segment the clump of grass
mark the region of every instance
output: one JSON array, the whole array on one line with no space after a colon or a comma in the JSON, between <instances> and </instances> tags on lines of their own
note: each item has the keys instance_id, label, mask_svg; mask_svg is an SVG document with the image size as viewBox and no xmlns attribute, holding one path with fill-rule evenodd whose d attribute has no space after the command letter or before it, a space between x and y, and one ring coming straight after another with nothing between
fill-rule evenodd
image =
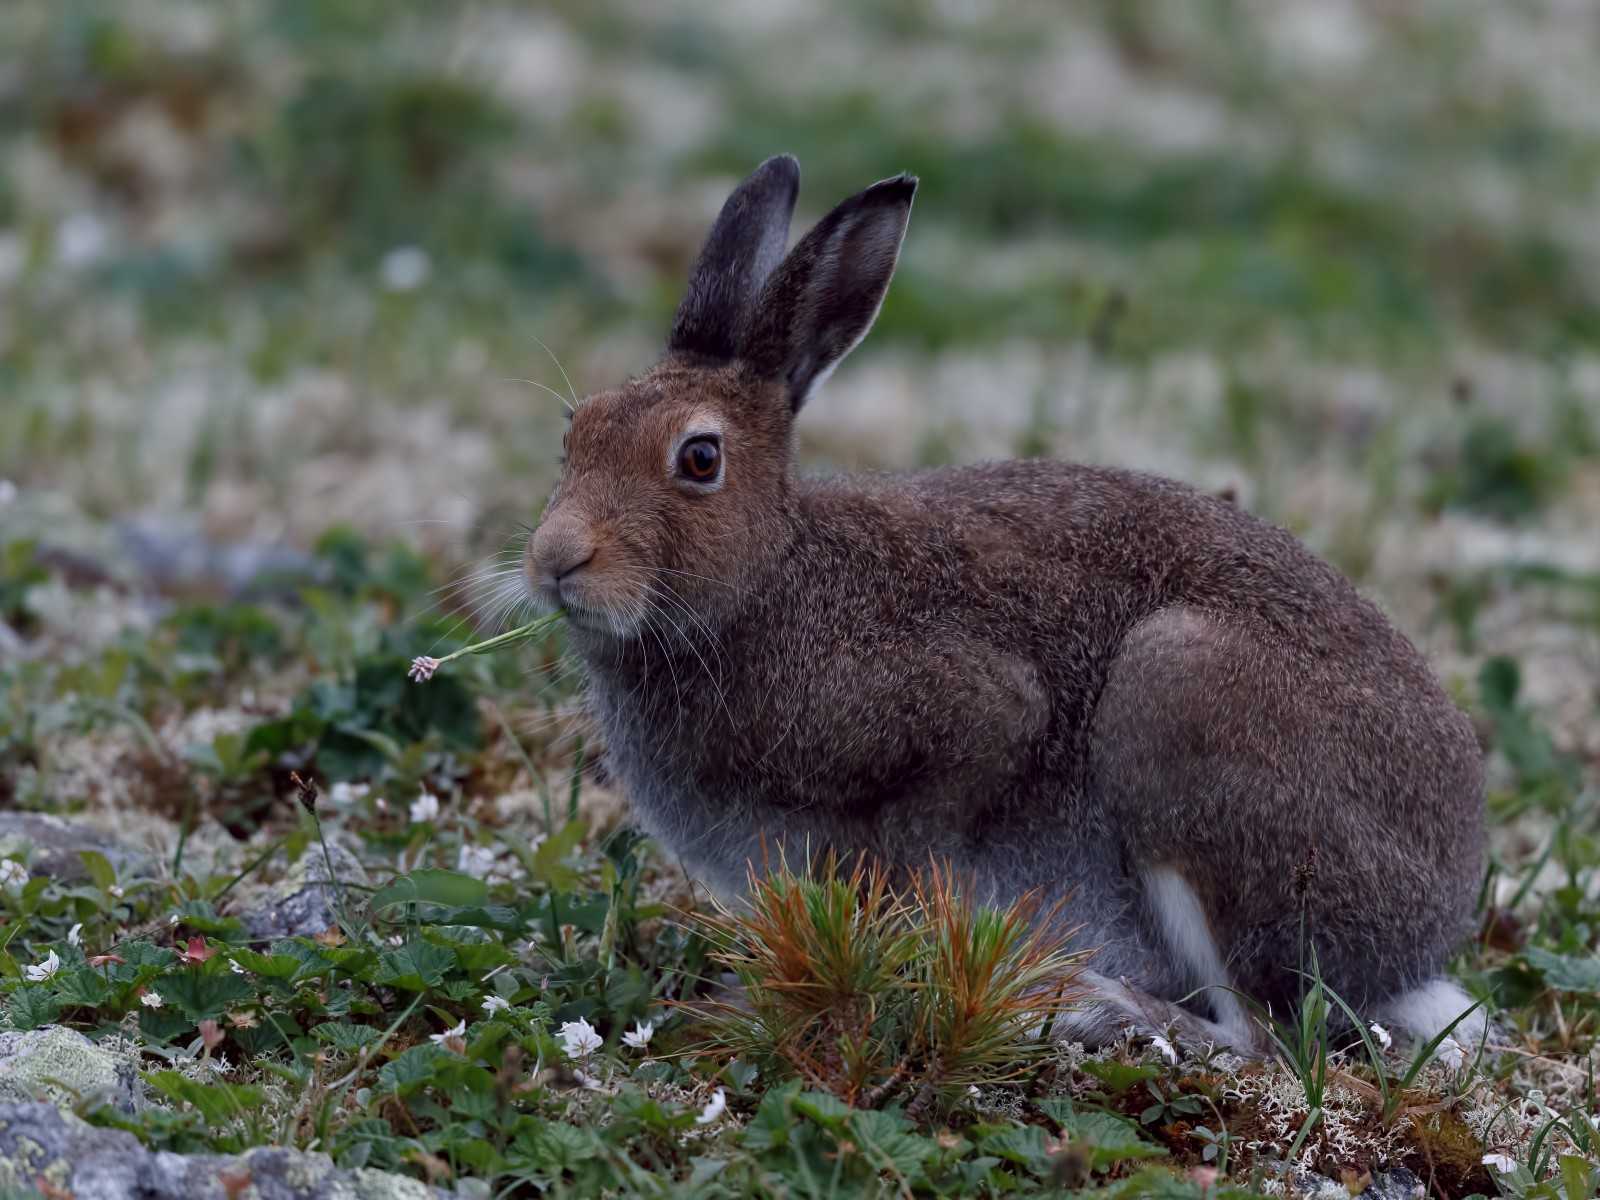
<instances>
[{"instance_id":1,"label":"clump of grass","mask_svg":"<svg viewBox=\"0 0 1600 1200\"><path fill-rule=\"evenodd\" d=\"M949 871L935 864L897 889L885 868L858 860L847 875L831 855L811 874L795 873L784 864L766 876L752 873L744 909L721 908L696 920L713 945L712 959L733 974L742 990L739 997L702 1006L714 1047L760 1066L770 1078L796 1077L857 1107L874 1108L909 1093L907 1113L916 1119L935 1107L947 1108L976 1082L991 1084L1023 1076L1050 1052L1049 1025L1074 999L1072 984L1082 957L1060 948L1059 904L1047 911L1033 894L1004 909L982 907Z\"/></svg>"}]
</instances>

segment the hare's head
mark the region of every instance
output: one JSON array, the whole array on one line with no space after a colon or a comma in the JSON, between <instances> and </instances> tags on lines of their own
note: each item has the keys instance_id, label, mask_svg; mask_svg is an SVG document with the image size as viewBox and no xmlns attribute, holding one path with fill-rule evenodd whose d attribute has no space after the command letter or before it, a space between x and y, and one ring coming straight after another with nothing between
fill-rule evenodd
<instances>
[{"instance_id":1,"label":"hare's head","mask_svg":"<svg viewBox=\"0 0 1600 1200\"><path fill-rule=\"evenodd\" d=\"M637 637L653 614L681 627L714 621L745 594L763 563L781 549L791 519L792 423L809 394L868 331L886 294L908 219L917 180L903 175L880 182L836 206L785 256L789 225L798 190L798 163L783 155L766 161L729 196L696 263L661 364L618 389L588 397L571 414L561 478L527 550L526 571L544 601L567 610L574 625L587 633L618 638Z\"/></svg>"}]
</instances>

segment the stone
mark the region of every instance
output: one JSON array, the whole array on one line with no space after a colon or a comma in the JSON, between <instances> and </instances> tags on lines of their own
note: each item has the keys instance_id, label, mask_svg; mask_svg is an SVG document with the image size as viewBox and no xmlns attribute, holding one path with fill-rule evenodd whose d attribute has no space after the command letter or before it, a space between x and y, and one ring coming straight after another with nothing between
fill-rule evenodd
<instances>
[{"instance_id":1,"label":"stone","mask_svg":"<svg viewBox=\"0 0 1600 1200\"><path fill-rule=\"evenodd\" d=\"M1422 1200L1426 1193L1425 1184L1415 1173L1404 1167L1397 1167L1375 1173L1370 1184L1361 1194L1364 1200Z\"/></svg>"},{"instance_id":2,"label":"stone","mask_svg":"<svg viewBox=\"0 0 1600 1200\"><path fill-rule=\"evenodd\" d=\"M87 872L80 855L80 851L97 851L108 859L120 880L153 876L157 870L155 859L145 851L126 844L84 823L42 813L24 812L2 812L0 816L0 856L26 860L32 875L72 881L87 879Z\"/></svg>"},{"instance_id":3,"label":"stone","mask_svg":"<svg viewBox=\"0 0 1600 1200\"><path fill-rule=\"evenodd\" d=\"M312 844L284 876L275 883L242 888L239 897L231 906L231 912L238 917L253 938L312 936L337 926L336 901L338 888L329 882L328 864L319 845ZM366 887L370 881L365 869L355 855L341 846L330 842L328 857L333 864L334 876L341 882Z\"/></svg>"},{"instance_id":4,"label":"stone","mask_svg":"<svg viewBox=\"0 0 1600 1200\"><path fill-rule=\"evenodd\" d=\"M144 1105L144 1091L137 1052L132 1046L115 1039L97 1043L78 1032L61 1026L45 1026L26 1032L0 1032L0 1101L16 1103L44 1100L68 1109L80 1101L102 1101L130 1114Z\"/></svg>"},{"instance_id":5,"label":"stone","mask_svg":"<svg viewBox=\"0 0 1600 1200\"><path fill-rule=\"evenodd\" d=\"M447 1200L449 1194L411 1178L369 1169L337 1169L326 1154L263 1146L240 1155L185 1155L151 1151L126 1131L95 1127L49 1104L0 1104L0 1195L29 1194L43 1181L58 1194L70 1194L77 1200L214 1200L241 1194L265 1200Z\"/></svg>"}]
</instances>

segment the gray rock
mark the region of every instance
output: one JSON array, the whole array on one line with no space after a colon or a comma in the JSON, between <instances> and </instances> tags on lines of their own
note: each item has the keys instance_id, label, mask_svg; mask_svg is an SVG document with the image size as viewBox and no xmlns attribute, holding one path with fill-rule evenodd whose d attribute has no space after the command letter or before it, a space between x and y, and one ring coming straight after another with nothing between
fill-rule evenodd
<instances>
[{"instance_id":1,"label":"gray rock","mask_svg":"<svg viewBox=\"0 0 1600 1200\"><path fill-rule=\"evenodd\" d=\"M1403 1167L1396 1167L1382 1172L1375 1173L1370 1184L1361 1194L1362 1200L1422 1200L1427 1191L1422 1180L1410 1170Z\"/></svg>"},{"instance_id":2,"label":"gray rock","mask_svg":"<svg viewBox=\"0 0 1600 1200\"><path fill-rule=\"evenodd\" d=\"M79 852L89 850L103 854L115 869L119 879L154 875L157 869L155 859L144 851L121 842L85 824L43 813L11 812L0 814L0 857L26 858L32 875L67 880L81 880L88 876Z\"/></svg>"},{"instance_id":3,"label":"gray rock","mask_svg":"<svg viewBox=\"0 0 1600 1200\"><path fill-rule=\"evenodd\" d=\"M142 1105L144 1098L137 1051L131 1046L114 1039L97 1044L79 1032L59 1026L46 1026L29 1031L0 1033L0 1102L19 1103L43 1100L67 1108L82 1100L106 1102L130 1114Z\"/></svg>"},{"instance_id":4,"label":"gray rock","mask_svg":"<svg viewBox=\"0 0 1600 1200\"><path fill-rule=\"evenodd\" d=\"M300 583L325 581L330 573L327 564L291 547L253 543L220 543L209 540L191 523L178 518L149 516L117 523L116 534L119 548L136 566L142 577L159 589L217 587L235 599L287 593Z\"/></svg>"},{"instance_id":5,"label":"gray rock","mask_svg":"<svg viewBox=\"0 0 1600 1200\"><path fill-rule=\"evenodd\" d=\"M147 1150L130 1132L94 1127L47 1104L0 1104L0 1195L9 1195L46 1184L79 1200L222 1200L246 1187L243 1194L263 1200L446 1200L448 1194L410 1178L373 1170L337 1170L326 1155L274 1147L259 1148L238 1156L203 1155L187 1156Z\"/></svg>"},{"instance_id":6,"label":"gray rock","mask_svg":"<svg viewBox=\"0 0 1600 1200\"><path fill-rule=\"evenodd\" d=\"M320 845L312 844L282 878L274 884L245 889L230 908L253 937L270 938L315 935L336 926L338 889L330 883L327 865ZM329 854L337 880L346 884L369 885L369 877L356 855L336 844L329 844Z\"/></svg>"}]
</instances>

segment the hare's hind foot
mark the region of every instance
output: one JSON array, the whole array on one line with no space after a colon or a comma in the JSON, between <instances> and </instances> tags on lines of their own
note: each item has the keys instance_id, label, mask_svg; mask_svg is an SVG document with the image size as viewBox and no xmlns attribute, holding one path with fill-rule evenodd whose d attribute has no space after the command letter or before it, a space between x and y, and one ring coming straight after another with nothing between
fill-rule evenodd
<instances>
[{"instance_id":1,"label":"hare's hind foot","mask_svg":"<svg viewBox=\"0 0 1600 1200\"><path fill-rule=\"evenodd\" d=\"M1477 1005L1464 989L1446 978L1436 978L1397 995L1374 1009L1374 1022L1419 1048L1442 1034L1447 1034L1434 1055L1442 1061L1473 1058L1481 1047L1493 1049L1504 1040L1503 1032L1492 1023L1487 1008Z\"/></svg>"},{"instance_id":2,"label":"hare's hind foot","mask_svg":"<svg viewBox=\"0 0 1600 1200\"><path fill-rule=\"evenodd\" d=\"M1129 1035L1191 1050L1216 1049L1251 1059L1266 1057L1268 1050L1259 1029L1244 1021L1222 1023L1202 1017L1172 1002L1158 998L1131 985L1127 980L1114 980L1097 972L1085 970L1076 977L1084 997L1055 1023L1055 1034L1062 1041L1079 1041L1092 1049L1107 1046Z\"/></svg>"}]
</instances>

